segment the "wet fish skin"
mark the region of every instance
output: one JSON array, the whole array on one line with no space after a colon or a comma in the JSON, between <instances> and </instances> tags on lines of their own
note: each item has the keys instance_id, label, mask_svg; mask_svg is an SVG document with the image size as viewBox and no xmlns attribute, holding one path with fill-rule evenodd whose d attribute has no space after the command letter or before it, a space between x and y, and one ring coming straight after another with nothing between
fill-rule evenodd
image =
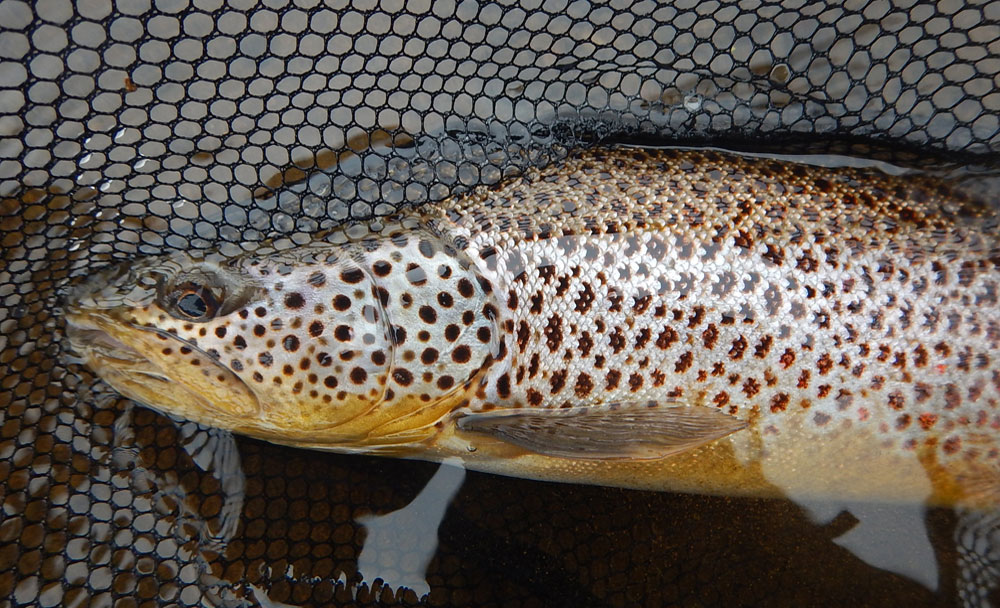
<instances>
[{"instance_id":1,"label":"wet fish skin","mask_svg":"<svg viewBox=\"0 0 1000 608\"><path fill-rule=\"evenodd\" d=\"M472 467L515 475L621 485L763 495L824 486L802 467L812 455L832 453L847 485L877 491L884 478L894 480L903 497L929 491L940 503L961 500L981 486L993 494L998 468L1000 314L997 303L1000 256L994 212L929 179L783 163L714 151L602 149L577 154L548 169L384 222L334 231L304 246L282 251L267 248L236 258L182 254L139 262L106 285L81 287L69 314L71 340L103 377L129 397L197 421L292 445L435 459L458 455ZM82 339L96 335L144 357L149 368L130 375ZM212 315L193 321L174 308L179 296L207 283ZM181 391L169 399L150 387L152 375L168 376ZM531 437L528 442L511 441L512 431ZM575 433L553 433L569 423Z\"/></svg>"},{"instance_id":2,"label":"wet fish skin","mask_svg":"<svg viewBox=\"0 0 1000 608\"><path fill-rule=\"evenodd\" d=\"M782 450L790 432L813 443L843 444L851 435L887 451L911 452L925 471L940 466L974 479L996 475L1000 400L1000 308L997 301L1000 258L995 212L938 183L915 176L892 177L855 170L829 170L710 152L609 151L585 155L560 172L547 172L526 186L518 182L456 208L439 207L436 229L468 242L465 253L478 260L508 305L515 364L494 368L481 402L541 407L576 405L589 399L611 402L675 399L718 408L749 423L761 445L750 446L753 432L731 436L750 461ZM844 452L844 461L879 457Z\"/></svg>"}]
</instances>

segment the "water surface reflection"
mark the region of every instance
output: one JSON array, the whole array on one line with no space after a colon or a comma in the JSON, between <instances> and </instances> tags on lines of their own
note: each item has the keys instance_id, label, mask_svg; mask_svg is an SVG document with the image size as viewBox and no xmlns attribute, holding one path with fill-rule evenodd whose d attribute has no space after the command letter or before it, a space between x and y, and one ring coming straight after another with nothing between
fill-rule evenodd
<instances>
[{"instance_id":1,"label":"water surface reflection","mask_svg":"<svg viewBox=\"0 0 1000 608\"><path fill-rule=\"evenodd\" d=\"M365 583L372 585L377 577L391 587L405 587L411 589L421 598L430 592L430 587L424 577L429 563L436 553L438 542L438 529L452 500L459 489L465 476L465 469L458 462L442 464L413 501L403 508L384 515L368 515L358 518L358 522L368 530L364 545L358 557L358 569Z\"/></svg>"},{"instance_id":2,"label":"water surface reflection","mask_svg":"<svg viewBox=\"0 0 1000 608\"><path fill-rule=\"evenodd\" d=\"M252 584L274 602L317 607L333 600L362 605L411 605L415 602L441 606L643 606L698 605L767 606L812 605L918 606L983 605L992 592L997 553L989 542L995 519L966 531L976 551L956 548L955 534L963 519L949 509L851 502L795 503L788 500L697 496L539 482L469 473L425 463L311 453L241 440L247 466L249 500L244 515L246 526L220 561L225 571L244 574L228 581L236 587ZM308 487L303 505L279 500L265 505L256 496L263 488L277 489L281 478L285 492ZM330 514L309 524L309 538L297 541L289 525L307 513ZM413 547L438 545L425 570ZM268 546L268 559L252 558L247 550L256 541ZM270 564L265 577L256 564ZM450 507L445 506L461 480Z\"/></svg>"}]
</instances>

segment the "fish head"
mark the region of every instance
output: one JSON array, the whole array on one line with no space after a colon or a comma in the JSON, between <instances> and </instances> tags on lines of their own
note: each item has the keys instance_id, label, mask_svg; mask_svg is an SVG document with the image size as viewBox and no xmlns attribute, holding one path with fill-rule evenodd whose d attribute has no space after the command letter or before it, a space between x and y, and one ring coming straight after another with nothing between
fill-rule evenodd
<instances>
[{"instance_id":1,"label":"fish head","mask_svg":"<svg viewBox=\"0 0 1000 608\"><path fill-rule=\"evenodd\" d=\"M455 263L455 252L423 239L397 237L392 239L335 245L324 243L281 251L269 249L227 258L218 254L180 253L142 260L99 273L71 292L66 305L67 335L72 349L105 381L125 396L171 415L274 442L343 451L368 451L425 440L495 354L498 330L493 309L485 306L487 294L467 263Z\"/></svg>"},{"instance_id":2,"label":"fish head","mask_svg":"<svg viewBox=\"0 0 1000 608\"><path fill-rule=\"evenodd\" d=\"M122 395L162 412L212 426L228 428L260 412L259 399L232 367L224 363L218 342L211 339L249 303L264 296L263 290L245 280L244 276L223 264L221 258L209 259L198 253L177 252L170 255L146 258L108 268L95 273L69 293L65 301L66 335L70 349L90 368Z\"/></svg>"}]
</instances>

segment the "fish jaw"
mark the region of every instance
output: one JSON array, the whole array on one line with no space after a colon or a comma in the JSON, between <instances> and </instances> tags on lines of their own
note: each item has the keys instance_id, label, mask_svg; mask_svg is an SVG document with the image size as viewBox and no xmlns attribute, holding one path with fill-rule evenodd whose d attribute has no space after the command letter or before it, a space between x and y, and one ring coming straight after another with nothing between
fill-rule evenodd
<instances>
[{"instance_id":1,"label":"fish jaw","mask_svg":"<svg viewBox=\"0 0 1000 608\"><path fill-rule=\"evenodd\" d=\"M66 334L70 347L81 360L117 391L128 398L170 415L182 417L206 425L236 430L248 427L248 422L259 419L261 406L256 396L239 377L208 354L175 335L129 324L115 319L110 311L95 311L70 307L66 315ZM186 365L177 365L176 355L185 352Z\"/></svg>"}]
</instances>

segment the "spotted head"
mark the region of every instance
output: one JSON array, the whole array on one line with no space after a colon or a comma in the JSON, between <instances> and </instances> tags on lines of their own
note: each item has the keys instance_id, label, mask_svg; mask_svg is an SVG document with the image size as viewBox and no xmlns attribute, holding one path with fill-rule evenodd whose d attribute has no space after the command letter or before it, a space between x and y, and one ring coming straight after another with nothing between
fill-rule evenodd
<instances>
[{"instance_id":1,"label":"spotted head","mask_svg":"<svg viewBox=\"0 0 1000 608\"><path fill-rule=\"evenodd\" d=\"M365 451L419 442L433 434L434 425L463 403L464 397L502 349L491 288L461 254L420 226L389 225L342 228L300 247L281 250L270 246L239 256L179 253L140 261L97 274L71 293L66 306L67 334L72 349L109 384L124 395L166 413L272 441L348 451Z\"/></svg>"}]
</instances>

